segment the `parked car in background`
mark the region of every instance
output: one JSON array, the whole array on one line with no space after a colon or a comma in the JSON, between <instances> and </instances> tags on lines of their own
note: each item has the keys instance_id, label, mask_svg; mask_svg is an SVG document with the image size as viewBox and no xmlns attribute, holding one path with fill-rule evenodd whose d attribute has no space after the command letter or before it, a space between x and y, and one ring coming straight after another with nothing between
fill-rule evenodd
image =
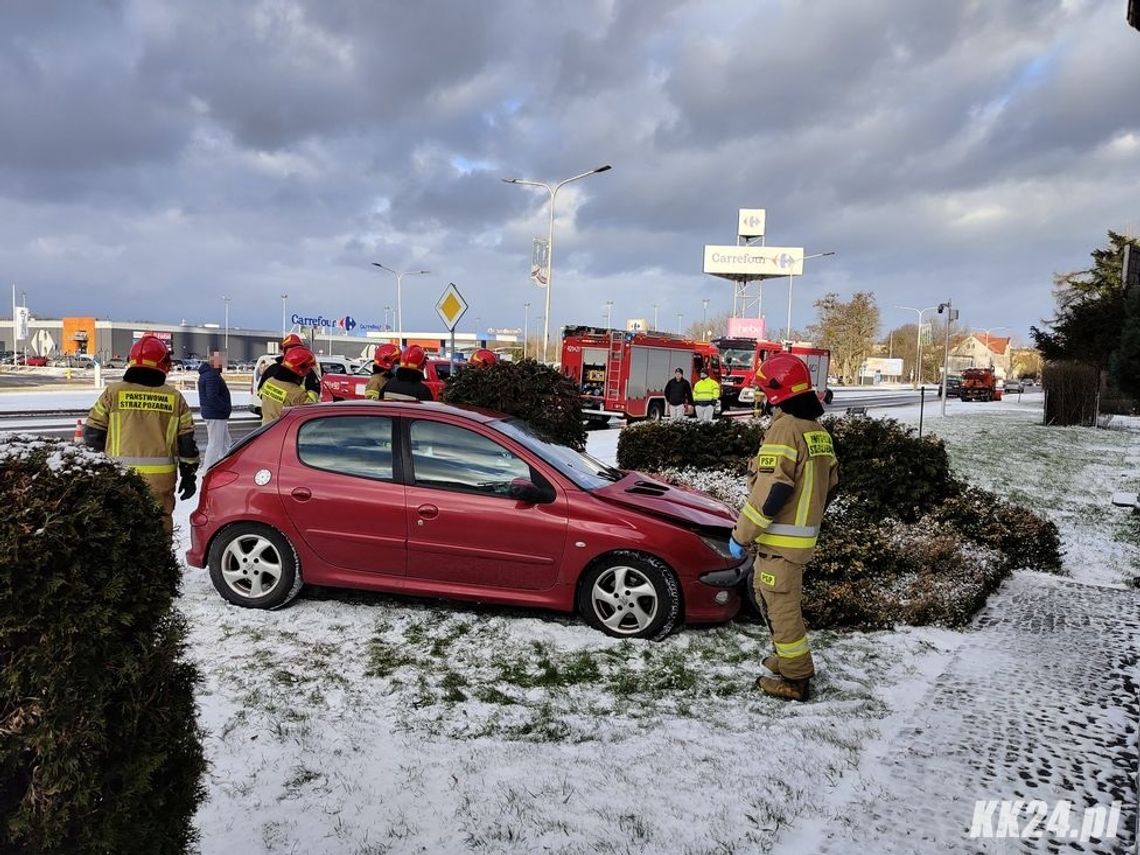
<instances>
[{"instance_id":1,"label":"parked car in background","mask_svg":"<svg viewBox=\"0 0 1140 855\"><path fill-rule=\"evenodd\" d=\"M1014 379L1006 379L1003 384L1003 389L1004 393L1009 394L1015 393L1020 394L1026 390L1026 384L1022 380Z\"/></svg>"},{"instance_id":2,"label":"parked car in background","mask_svg":"<svg viewBox=\"0 0 1140 855\"><path fill-rule=\"evenodd\" d=\"M947 380L946 386L948 398L960 397L960 392L962 381L962 377L951 375ZM938 396L942 397L942 384L940 383L938 387Z\"/></svg>"},{"instance_id":3,"label":"parked car in background","mask_svg":"<svg viewBox=\"0 0 1140 855\"><path fill-rule=\"evenodd\" d=\"M31 354L27 355L19 354L16 358L16 364L31 367L46 367L49 363L47 356L42 356Z\"/></svg>"},{"instance_id":4,"label":"parked car in background","mask_svg":"<svg viewBox=\"0 0 1140 855\"><path fill-rule=\"evenodd\" d=\"M659 638L680 622L711 623L729 620L741 606L740 580L750 559L732 559L728 539L737 514L706 494L674 487L643 474L617 470L568 447L547 442L517 418L428 402L344 403L293 408L237 443L203 478L196 510L190 516L191 544L185 558L192 567L207 568L217 592L231 603L250 608L277 608L295 598L303 583L579 612L587 623L616 638Z\"/></svg>"},{"instance_id":5,"label":"parked car in background","mask_svg":"<svg viewBox=\"0 0 1140 855\"><path fill-rule=\"evenodd\" d=\"M327 402L363 399L367 382L372 373L372 362L367 362L350 374L322 374L320 401ZM452 372L459 370L463 363L453 363L445 359L431 359L425 364L424 381L431 391L434 400L438 401L445 383L452 376Z\"/></svg>"}]
</instances>

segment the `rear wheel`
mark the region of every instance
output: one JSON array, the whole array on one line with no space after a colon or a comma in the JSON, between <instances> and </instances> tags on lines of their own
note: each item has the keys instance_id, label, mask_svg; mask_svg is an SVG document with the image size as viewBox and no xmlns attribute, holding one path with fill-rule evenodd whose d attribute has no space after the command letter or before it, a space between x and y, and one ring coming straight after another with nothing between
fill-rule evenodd
<instances>
[{"instance_id":1,"label":"rear wheel","mask_svg":"<svg viewBox=\"0 0 1140 855\"><path fill-rule=\"evenodd\" d=\"M647 411L646 419L650 421L661 421L664 416L664 404L660 401L652 401L649 405Z\"/></svg>"},{"instance_id":2,"label":"rear wheel","mask_svg":"<svg viewBox=\"0 0 1140 855\"><path fill-rule=\"evenodd\" d=\"M681 597L678 582L670 569L657 559L631 552L618 552L602 558L588 569L581 580L578 595L578 609L584 620L592 626L613 637L662 639L671 632L680 616Z\"/></svg>"},{"instance_id":3,"label":"rear wheel","mask_svg":"<svg viewBox=\"0 0 1140 855\"><path fill-rule=\"evenodd\" d=\"M211 581L221 596L230 602L248 608L273 609L284 605L294 598L302 586L299 562L294 549L286 537L271 527L254 523L240 523L224 529L211 544L208 560Z\"/></svg>"}]
</instances>

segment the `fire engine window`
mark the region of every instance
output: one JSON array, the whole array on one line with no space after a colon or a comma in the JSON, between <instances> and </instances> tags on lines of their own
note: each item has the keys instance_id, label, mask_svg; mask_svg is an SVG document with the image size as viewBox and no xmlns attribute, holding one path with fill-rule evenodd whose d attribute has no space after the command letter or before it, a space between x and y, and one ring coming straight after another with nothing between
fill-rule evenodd
<instances>
[{"instance_id":1,"label":"fire engine window","mask_svg":"<svg viewBox=\"0 0 1140 855\"><path fill-rule=\"evenodd\" d=\"M345 475L391 481L394 477L392 449L392 421L389 417L367 416L331 416L309 420L302 425L298 433L297 446L298 457L303 464L318 469Z\"/></svg>"}]
</instances>

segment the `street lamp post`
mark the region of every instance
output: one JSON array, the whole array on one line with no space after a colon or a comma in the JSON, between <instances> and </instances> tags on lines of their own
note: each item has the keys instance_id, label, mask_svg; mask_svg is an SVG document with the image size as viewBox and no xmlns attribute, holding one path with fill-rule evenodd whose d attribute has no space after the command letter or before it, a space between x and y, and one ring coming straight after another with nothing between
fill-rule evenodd
<instances>
[{"instance_id":1,"label":"street lamp post","mask_svg":"<svg viewBox=\"0 0 1140 855\"><path fill-rule=\"evenodd\" d=\"M683 317L683 313L676 313L677 325L677 332L679 335L682 331L681 326Z\"/></svg>"},{"instance_id":2,"label":"street lamp post","mask_svg":"<svg viewBox=\"0 0 1140 855\"><path fill-rule=\"evenodd\" d=\"M707 337L707 310L710 303L710 298L703 298L702 301L703 310L702 321L702 327L706 332L706 339Z\"/></svg>"},{"instance_id":3,"label":"street lamp post","mask_svg":"<svg viewBox=\"0 0 1140 855\"><path fill-rule=\"evenodd\" d=\"M612 311L613 301L608 299L605 303L605 329L610 330L612 323Z\"/></svg>"},{"instance_id":4,"label":"street lamp post","mask_svg":"<svg viewBox=\"0 0 1140 855\"><path fill-rule=\"evenodd\" d=\"M224 342L224 350L228 356L228 343L229 321L229 306L231 298L227 296L223 296L224 310L224 323L225 327Z\"/></svg>"},{"instance_id":5,"label":"street lamp post","mask_svg":"<svg viewBox=\"0 0 1140 855\"><path fill-rule=\"evenodd\" d=\"M653 304L653 328L655 331L658 327L658 314L659 304Z\"/></svg>"},{"instance_id":6,"label":"street lamp post","mask_svg":"<svg viewBox=\"0 0 1140 855\"><path fill-rule=\"evenodd\" d=\"M280 295L282 302L282 333L283 337L287 334L288 330L286 308L286 303L288 296L285 292Z\"/></svg>"},{"instance_id":7,"label":"street lamp post","mask_svg":"<svg viewBox=\"0 0 1140 855\"><path fill-rule=\"evenodd\" d=\"M563 180L552 187L549 183L535 181L516 178L502 178L503 182L513 184L540 187L544 188L549 194L550 202L547 250L547 270L543 334L543 361L546 360L548 344L551 296L553 275L554 225L556 194L564 185L611 169L611 165L607 164Z\"/></svg>"},{"instance_id":8,"label":"street lamp post","mask_svg":"<svg viewBox=\"0 0 1140 855\"><path fill-rule=\"evenodd\" d=\"M397 298L396 321L398 336L402 339L404 330L402 320L402 278L406 275L416 275L429 274L431 271L425 269L410 271L398 271L377 262L372 262L373 265L392 273L396 276L397 284Z\"/></svg>"},{"instance_id":9,"label":"street lamp post","mask_svg":"<svg viewBox=\"0 0 1140 855\"><path fill-rule=\"evenodd\" d=\"M793 286L794 274L789 274L788 304L787 313L787 322L785 340L791 340L792 318ZM836 255L835 250L809 255L804 257L805 261L809 259Z\"/></svg>"},{"instance_id":10,"label":"street lamp post","mask_svg":"<svg viewBox=\"0 0 1140 855\"><path fill-rule=\"evenodd\" d=\"M523 352L523 359L526 359L527 355L529 332L529 311L531 304L530 302L524 302L524 329Z\"/></svg>"},{"instance_id":11,"label":"street lamp post","mask_svg":"<svg viewBox=\"0 0 1140 855\"><path fill-rule=\"evenodd\" d=\"M916 343L916 363L913 387L917 389L921 384L922 358L921 344L922 326L922 317L926 312L936 310L937 306L924 307L920 309L906 306L895 306L895 308L904 310L915 311L918 316Z\"/></svg>"}]
</instances>

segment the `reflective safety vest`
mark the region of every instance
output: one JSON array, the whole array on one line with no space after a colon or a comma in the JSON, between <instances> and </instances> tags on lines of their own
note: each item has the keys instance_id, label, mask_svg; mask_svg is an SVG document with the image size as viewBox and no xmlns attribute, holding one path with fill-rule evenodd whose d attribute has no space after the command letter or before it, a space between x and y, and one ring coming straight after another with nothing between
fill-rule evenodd
<instances>
[{"instance_id":1,"label":"reflective safety vest","mask_svg":"<svg viewBox=\"0 0 1140 855\"><path fill-rule=\"evenodd\" d=\"M796 418L778 409L759 450L749 466L749 493L733 532L734 539L741 544L756 544L761 551L775 554L795 563L806 564L814 552L829 494L838 483L838 466L831 437L816 420ZM778 508L765 508L774 486L787 485L776 492L785 498Z\"/></svg>"},{"instance_id":2,"label":"reflective safety vest","mask_svg":"<svg viewBox=\"0 0 1140 855\"><path fill-rule=\"evenodd\" d=\"M105 454L133 469L150 482L174 483L179 462L196 465L199 458L179 458L179 435L193 434L194 428L192 413L181 393L167 384L156 387L121 381L108 385L90 410L87 421L89 426L106 432Z\"/></svg>"},{"instance_id":3,"label":"reflective safety vest","mask_svg":"<svg viewBox=\"0 0 1140 855\"><path fill-rule=\"evenodd\" d=\"M304 385L286 381L275 377L270 377L257 393L261 399L262 423L266 424L278 418L284 410L290 407L313 403Z\"/></svg>"},{"instance_id":4,"label":"reflective safety vest","mask_svg":"<svg viewBox=\"0 0 1140 855\"><path fill-rule=\"evenodd\" d=\"M721 396L721 391L720 384L715 380L710 377L700 379L693 387L692 393L694 404L698 406L714 404Z\"/></svg>"}]
</instances>

